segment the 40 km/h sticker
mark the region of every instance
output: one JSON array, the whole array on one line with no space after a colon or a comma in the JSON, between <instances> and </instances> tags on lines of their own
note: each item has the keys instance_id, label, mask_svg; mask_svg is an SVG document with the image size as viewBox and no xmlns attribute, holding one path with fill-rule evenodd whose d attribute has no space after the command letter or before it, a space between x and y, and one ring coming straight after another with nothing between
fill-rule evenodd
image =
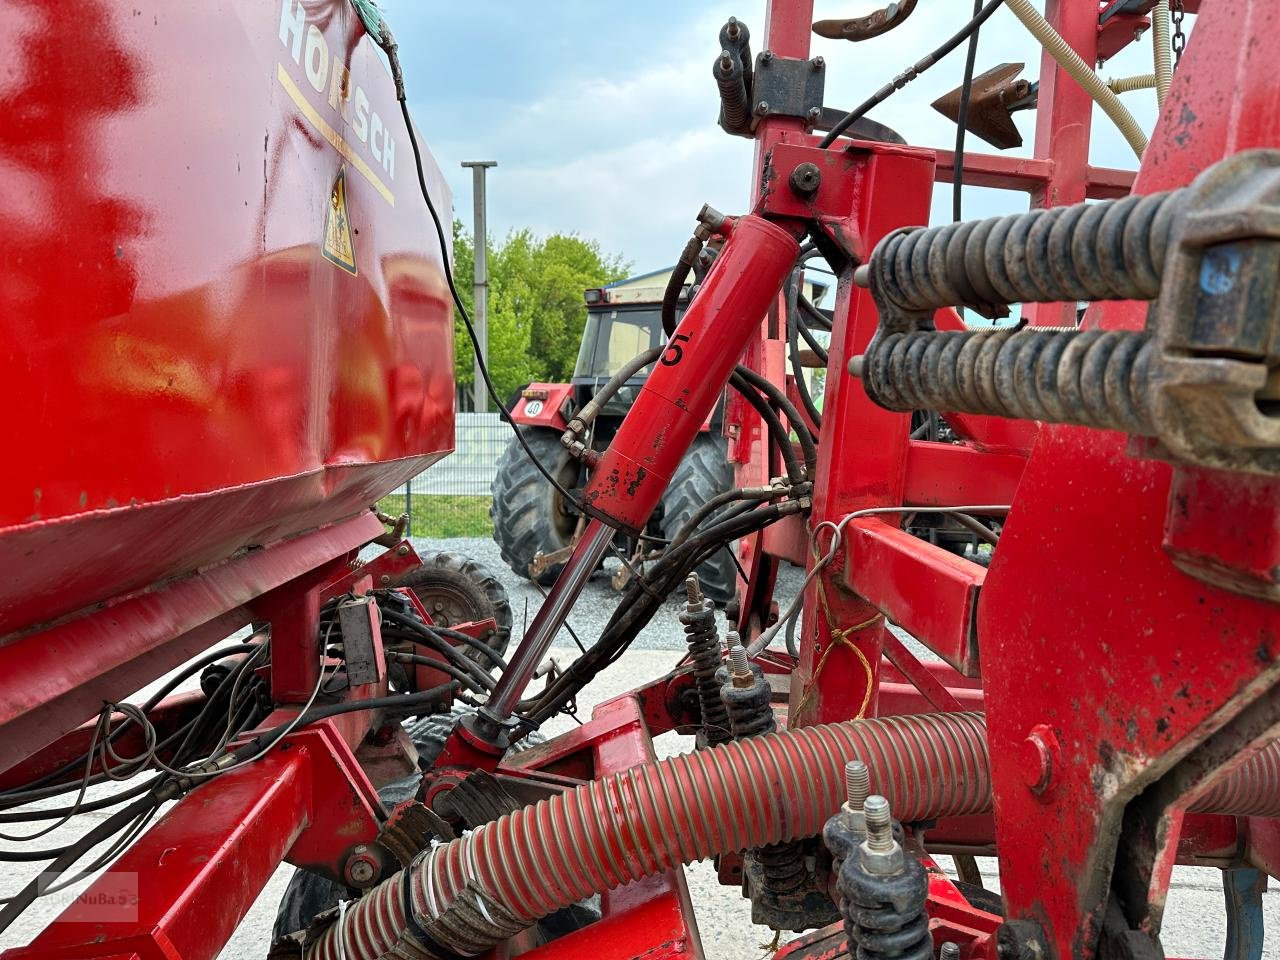
<instances>
[{"instance_id":1,"label":"40 km/h sticker","mask_svg":"<svg viewBox=\"0 0 1280 960\"><path fill-rule=\"evenodd\" d=\"M357 272L351 226L348 215L345 185L345 167L339 171L338 176L333 186L326 214L323 249L323 257L354 276Z\"/></svg>"}]
</instances>

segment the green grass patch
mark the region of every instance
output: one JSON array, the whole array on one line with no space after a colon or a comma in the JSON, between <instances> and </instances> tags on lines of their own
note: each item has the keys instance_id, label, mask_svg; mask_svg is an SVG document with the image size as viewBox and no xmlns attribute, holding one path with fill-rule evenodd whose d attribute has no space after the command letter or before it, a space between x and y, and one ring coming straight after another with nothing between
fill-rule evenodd
<instances>
[{"instance_id":1,"label":"green grass patch","mask_svg":"<svg viewBox=\"0 0 1280 960\"><path fill-rule=\"evenodd\" d=\"M409 498L410 535L434 539L462 537L485 537L493 533L489 512L492 498L487 496L429 495L417 494ZM402 493L383 498L378 504L378 509L391 516L398 516L406 511L406 498Z\"/></svg>"}]
</instances>

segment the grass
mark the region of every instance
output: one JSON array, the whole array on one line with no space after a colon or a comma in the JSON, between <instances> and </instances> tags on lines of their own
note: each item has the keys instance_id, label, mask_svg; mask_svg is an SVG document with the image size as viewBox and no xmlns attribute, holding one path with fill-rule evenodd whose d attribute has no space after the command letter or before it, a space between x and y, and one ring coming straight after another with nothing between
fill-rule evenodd
<instances>
[{"instance_id":1,"label":"grass","mask_svg":"<svg viewBox=\"0 0 1280 960\"><path fill-rule=\"evenodd\" d=\"M491 534L492 528L489 511L492 498L487 496L427 495L418 494L410 497L410 535L434 539L461 537L483 537ZM406 511L406 497L402 494L395 494L379 500L378 508L387 515L398 516Z\"/></svg>"}]
</instances>

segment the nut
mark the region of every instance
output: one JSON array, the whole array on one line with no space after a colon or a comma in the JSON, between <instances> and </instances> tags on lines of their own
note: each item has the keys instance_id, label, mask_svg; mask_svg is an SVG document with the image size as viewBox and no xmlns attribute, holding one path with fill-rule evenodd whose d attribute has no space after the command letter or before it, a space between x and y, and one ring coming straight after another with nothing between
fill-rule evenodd
<instances>
[{"instance_id":1,"label":"nut","mask_svg":"<svg viewBox=\"0 0 1280 960\"><path fill-rule=\"evenodd\" d=\"M888 801L883 796L874 795L867 797L863 807L867 831L867 837L859 847L862 866L870 873L882 876L892 875L901 872L905 865L903 850L892 834L892 818Z\"/></svg>"}]
</instances>

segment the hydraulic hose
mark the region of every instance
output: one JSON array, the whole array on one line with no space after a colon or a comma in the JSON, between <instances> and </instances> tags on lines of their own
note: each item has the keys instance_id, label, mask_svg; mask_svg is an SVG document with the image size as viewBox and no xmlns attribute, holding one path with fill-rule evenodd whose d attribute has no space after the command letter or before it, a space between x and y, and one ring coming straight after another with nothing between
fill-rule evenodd
<instances>
[{"instance_id":1,"label":"hydraulic hose","mask_svg":"<svg viewBox=\"0 0 1280 960\"><path fill-rule=\"evenodd\" d=\"M862 758L873 771L872 788L890 799L895 816L905 821L975 813L991 808L991 790L984 722L979 714L953 713L853 721L756 737L633 768L539 802L484 825L467 836L430 850L357 903L318 940L307 956L321 960L370 960L391 956L418 956L410 925L454 953L475 955L557 909L633 880L716 855L816 835L844 798L842 772L846 760Z\"/></svg>"},{"instance_id":2,"label":"hydraulic hose","mask_svg":"<svg viewBox=\"0 0 1280 960\"><path fill-rule=\"evenodd\" d=\"M1107 85L1116 95L1134 91L1154 88L1156 84L1156 75L1151 73L1113 79L1107 81Z\"/></svg>"},{"instance_id":3,"label":"hydraulic hose","mask_svg":"<svg viewBox=\"0 0 1280 960\"><path fill-rule=\"evenodd\" d=\"M1151 12L1154 74L1157 105L1163 106L1171 84L1172 76L1172 65L1170 40L1171 18L1169 0L1158 0Z\"/></svg>"},{"instance_id":4,"label":"hydraulic hose","mask_svg":"<svg viewBox=\"0 0 1280 960\"><path fill-rule=\"evenodd\" d=\"M562 439L562 443L571 443L583 434L607 403L627 381L638 375L641 370L657 361L667 347L665 343L638 354L621 367L617 372L604 386L597 390L590 400L578 411L573 414Z\"/></svg>"},{"instance_id":5,"label":"hydraulic hose","mask_svg":"<svg viewBox=\"0 0 1280 960\"><path fill-rule=\"evenodd\" d=\"M898 716L809 727L742 740L629 769L524 808L477 828L472 834L429 850L350 908L308 951L309 960L380 960L387 957L430 957L432 941L455 954L476 955L554 911L625 883L715 855L815 835L844 798L843 769L847 759L862 759L871 771L870 789L889 799L896 818L908 822L989 812L992 798L984 717L976 712ZM1280 741L1271 743L1187 808L1194 812L1266 816L1280 815Z\"/></svg>"},{"instance_id":6,"label":"hydraulic hose","mask_svg":"<svg viewBox=\"0 0 1280 960\"><path fill-rule=\"evenodd\" d=\"M701 238L695 235L686 244L681 253L665 288L661 304L661 321L665 333L669 336L674 333L677 325L676 312L681 292L703 246Z\"/></svg>"},{"instance_id":7,"label":"hydraulic hose","mask_svg":"<svg viewBox=\"0 0 1280 960\"><path fill-rule=\"evenodd\" d=\"M1035 8L1030 0L1005 0L1005 4L1065 72L1073 78L1098 104L1118 128L1138 157L1142 156L1147 144L1147 137L1132 115L1114 93Z\"/></svg>"}]
</instances>

